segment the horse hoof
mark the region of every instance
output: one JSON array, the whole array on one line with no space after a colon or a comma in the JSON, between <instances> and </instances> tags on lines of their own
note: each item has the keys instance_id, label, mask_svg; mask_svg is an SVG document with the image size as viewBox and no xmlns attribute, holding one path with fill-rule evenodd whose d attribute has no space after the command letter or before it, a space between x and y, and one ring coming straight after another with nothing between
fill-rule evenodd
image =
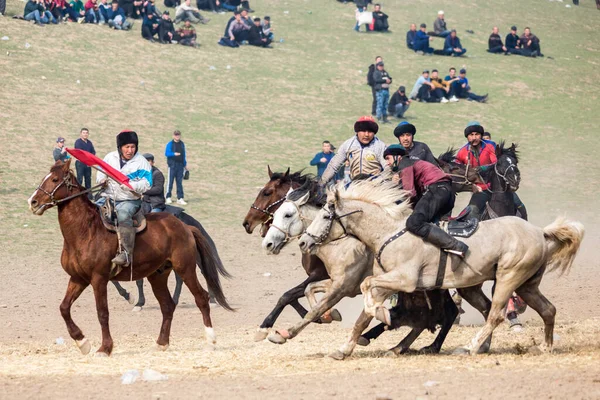
<instances>
[{"instance_id":1,"label":"horse hoof","mask_svg":"<svg viewBox=\"0 0 600 400\"><path fill-rule=\"evenodd\" d=\"M370 340L362 336L357 340L357 344L361 346L368 346L370 344Z\"/></svg>"},{"instance_id":2,"label":"horse hoof","mask_svg":"<svg viewBox=\"0 0 600 400\"><path fill-rule=\"evenodd\" d=\"M142 306L135 306L134 308L133 306L132 312L138 312L142 311Z\"/></svg>"},{"instance_id":3,"label":"horse hoof","mask_svg":"<svg viewBox=\"0 0 600 400\"><path fill-rule=\"evenodd\" d=\"M157 343L156 345L156 349L160 351L165 351L169 348L169 344L163 345L161 345Z\"/></svg>"},{"instance_id":4,"label":"horse hoof","mask_svg":"<svg viewBox=\"0 0 600 400\"><path fill-rule=\"evenodd\" d=\"M287 339L282 336L279 332L274 332L268 335L268 340L273 343L276 344L282 344L286 343Z\"/></svg>"},{"instance_id":5,"label":"horse hoof","mask_svg":"<svg viewBox=\"0 0 600 400\"><path fill-rule=\"evenodd\" d=\"M484 343L480 348L477 353L478 354L485 354L489 353L490 349L490 344L488 343Z\"/></svg>"},{"instance_id":6,"label":"horse hoof","mask_svg":"<svg viewBox=\"0 0 600 400\"><path fill-rule=\"evenodd\" d=\"M385 307L381 306L376 308L375 318L389 326L391 325L391 319L389 310Z\"/></svg>"},{"instance_id":7,"label":"horse hoof","mask_svg":"<svg viewBox=\"0 0 600 400\"><path fill-rule=\"evenodd\" d=\"M340 361L344 360L346 356L341 351L337 350L327 355L331 358Z\"/></svg>"},{"instance_id":8,"label":"horse hoof","mask_svg":"<svg viewBox=\"0 0 600 400\"><path fill-rule=\"evenodd\" d=\"M333 309L332 311L331 309L331 314L330 314L333 321L341 322L342 320L342 316L340 313L337 309Z\"/></svg>"},{"instance_id":9,"label":"horse hoof","mask_svg":"<svg viewBox=\"0 0 600 400\"><path fill-rule=\"evenodd\" d=\"M383 357L388 358L397 358L398 354L391 350L389 350L384 353Z\"/></svg>"},{"instance_id":10,"label":"horse hoof","mask_svg":"<svg viewBox=\"0 0 600 400\"><path fill-rule=\"evenodd\" d=\"M465 348L459 347L454 350L452 354L455 355L470 355L470 351L469 350Z\"/></svg>"},{"instance_id":11,"label":"horse hoof","mask_svg":"<svg viewBox=\"0 0 600 400\"><path fill-rule=\"evenodd\" d=\"M209 344L214 346L215 345L217 341L216 339L216 335L213 328L211 327L205 327L205 333L207 341Z\"/></svg>"},{"instance_id":12,"label":"horse hoof","mask_svg":"<svg viewBox=\"0 0 600 400\"><path fill-rule=\"evenodd\" d=\"M129 295L128 300L129 304L134 305L132 304L136 304L136 300L134 295L130 294Z\"/></svg>"},{"instance_id":13,"label":"horse hoof","mask_svg":"<svg viewBox=\"0 0 600 400\"><path fill-rule=\"evenodd\" d=\"M80 351L83 355L88 355L91 350L91 345L87 338L85 338L81 340L76 340L76 344Z\"/></svg>"},{"instance_id":14,"label":"horse hoof","mask_svg":"<svg viewBox=\"0 0 600 400\"><path fill-rule=\"evenodd\" d=\"M255 333L254 340L256 342L262 341L267 338L268 334L268 329L266 328L258 328L257 332Z\"/></svg>"}]
</instances>

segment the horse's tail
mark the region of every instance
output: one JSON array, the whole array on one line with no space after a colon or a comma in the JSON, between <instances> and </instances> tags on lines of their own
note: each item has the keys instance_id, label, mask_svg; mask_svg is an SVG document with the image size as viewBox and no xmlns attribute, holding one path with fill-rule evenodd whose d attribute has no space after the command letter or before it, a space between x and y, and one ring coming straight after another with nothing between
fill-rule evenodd
<instances>
[{"instance_id":1,"label":"horse's tail","mask_svg":"<svg viewBox=\"0 0 600 400\"><path fill-rule=\"evenodd\" d=\"M565 217L558 217L555 221L543 229L544 236L547 244L549 253L547 263L548 271L558 270L561 275L569 272L584 236L584 226L580 222L567 220Z\"/></svg>"},{"instance_id":2,"label":"horse's tail","mask_svg":"<svg viewBox=\"0 0 600 400\"><path fill-rule=\"evenodd\" d=\"M197 227L188 226L194 237L197 248L197 252L196 261L207 283L209 291L220 305L224 308L230 311L235 311L228 303L221 286L219 275L220 274L226 277L230 277L229 273L224 268L220 259L216 253L211 247L207 240Z\"/></svg>"}]
</instances>

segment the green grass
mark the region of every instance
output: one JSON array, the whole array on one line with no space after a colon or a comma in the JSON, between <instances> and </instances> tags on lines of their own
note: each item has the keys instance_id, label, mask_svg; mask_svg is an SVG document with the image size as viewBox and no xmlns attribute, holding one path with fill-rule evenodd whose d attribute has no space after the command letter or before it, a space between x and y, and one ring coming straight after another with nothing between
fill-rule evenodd
<instances>
[{"instance_id":1,"label":"green grass","mask_svg":"<svg viewBox=\"0 0 600 400\"><path fill-rule=\"evenodd\" d=\"M462 132L468 120L477 119L498 139L519 142L522 152L522 195L535 221L564 212L582 218L591 218L600 204L595 191L600 182L596 168L600 50L597 28L600 14L589 0L578 7L566 8L564 2L501 0L493 2L441 1L386 2L383 10L389 14L392 34L356 34L353 30L353 7L330 0L254 0L251 4L259 16L271 15L277 37L286 40L270 50L248 47L229 49L216 45L229 15L212 16L208 26L197 26L201 49L152 44L141 39L139 20L131 32L115 32L105 27L73 24L40 28L4 17L0 21L0 36L10 36L10 41L0 41L0 138L2 142L0 160L0 229L11 245L30 250L31 244L23 238L35 229L35 239L44 243L57 229L54 218L33 218L27 209L26 200L51 164L51 151L56 136L65 136L71 146L82 126L88 127L99 156L113 150L115 133L127 127L140 133L141 151L155 153L160 168L165 169L164 146L174 129L182 130L192 174L185 186L189 212L212 225L236 229L265 179L267 163L275 170L305 168L324 138L338 144L352 135L352 121L370 111L370 89L364 84L367 67L377 54L384 57L395 86L404 85L410 89L422 69L466 67L474 93L489 93L490 103L414 104L406 115L418 127L417 139L427 142L436 153L465 142ZM438 9L446 10L448 26L457 29L469 58L423 57L405 49L405 32L411 22L432 24ZM485 52L491 27L498 24L503 37L514 23L521 29L528 25L542 39L542 51L554 60L492 55ZM393 143L393 126L383 126L379 135L386 143ZM8 15L22 12L24 2L9 0ZM435 39L433 46L439 48L442 39ZM475 35L466 34L465 29L474 29Z\"/></svg>"}]
</instances>

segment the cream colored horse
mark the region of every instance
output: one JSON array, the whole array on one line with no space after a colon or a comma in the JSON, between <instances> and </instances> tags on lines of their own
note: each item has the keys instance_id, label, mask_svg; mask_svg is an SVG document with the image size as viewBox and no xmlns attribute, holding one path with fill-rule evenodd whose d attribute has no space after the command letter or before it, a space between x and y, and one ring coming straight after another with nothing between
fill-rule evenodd
<instances>
[{"instance_id":1,"label":"cream colored horse","mask_svg":"<svg viewBox=\"0 0 600 400\"><path fill-rule=\"evenodd\" d=\"M517 217L505 217L482 222L474 235L464 240L470 248L464 260L454 255L449 255L443 278L442 288L460 288L478 285L487 280L496 279L496 288L493 296L491 311L485 325L464 349L474 355L497 325L503 321L502 310L514 290L541 316L545 324L545 343L543 349L551 352L556 309L539 290L539 284L546 269L564 273L569 271L584 235L584 226L580 223L560 218L545 228L541 229ZM441 250L408 232L385 246L386 241L405 227L405 222L411 212L407 193L391 182L378 179L352 183L348 188L338 185L328 192L328 203L319 213L300 240L301 251L314 250L315 245L330 234L329 230L336 220L341 222L349 233L357 237L376 254L384 247L381 257L383 274L366 278L361 287L365 302L365 310L355 325L351 340L339 350L345 356L351 352L363 328L374 317L389 324L389 312L382 304L391 294L399 291L410 293L416 290L435 289Z\"/></svg>"}]
</instances>

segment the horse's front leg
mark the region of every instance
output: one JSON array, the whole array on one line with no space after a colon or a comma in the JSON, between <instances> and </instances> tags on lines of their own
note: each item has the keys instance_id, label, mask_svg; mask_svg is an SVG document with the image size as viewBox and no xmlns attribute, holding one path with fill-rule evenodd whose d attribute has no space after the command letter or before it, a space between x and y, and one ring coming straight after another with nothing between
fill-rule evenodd
<instances>
[{"instance_id":1,"label":"horse's front leg","mask_svg":"<svg viewBox=\"0 0 600 400\"><path fill-rule=\"evenodd\" d=\"M316 293L325 293L330 290L333 282L330 278L322 281L312 283L307 286L305 290L305 296L307 299L311 309L312 309L316 306L318 302L316 298ZM326 310L319 320L322 323L330 323L333 321L341 321L342 319L341 315L338 310L333 309L331 310Z\"/></svg>"},{"instance_id":2,"label":"horse's front leg","mask_svg":"<svg viewBox=\"0 0 600 400\"><path fill-rule=\"evenodd\" d=\"M375 318L389 326L392 324L390 312L383 304L388 297L397 292L413 293L417 286L418 268L404 267L401 269L399 268L378 276L367 277L360 286L364 297L365 311L367 314Z\"/></svg>"},{"instance_id":3,"label":"horse's front leg","mask_svg":"<svg viewBox=\"0 0 600 400\"><path fill-rule=\"evenodd\" d=\"M84 335L79 327L73 322L71 315L71 309L72 305L87 287L89 283L80 281L71 277L68 286L65 296L60 306L60 312L66 324L69 334L75 341L82 354L88 354L91 349L90 343Z\"/></svg>"},{"instance_id":4,"label":"horse's front leg","mask_svg":"<svg viewBox=\"0 0 600 400\"><path fill-rule=\"evenodd\" d=\"M329 357L333 358L337 360L342 360L347 357L351 355L363 331L367 328L373 317L369 315L362 311L354 325L351 335L347 342L338 350L330 354Z\"/></svg>"},{"instance_id":5,"label":"horse's front leg","mask_svg":"<svg viewBox=\"0 0 600 400\"><path fill-rule=\"evenodd\" d=\"M101 326L102 336L102 344L95 355L99 356L109 356L113 349L113 341L110 333L109 324L109 314L107 296L107 292L108 278L106 277L97 275L92 278L92 285L94 292L98 317Z\"/></svg>"}]
</instances>

